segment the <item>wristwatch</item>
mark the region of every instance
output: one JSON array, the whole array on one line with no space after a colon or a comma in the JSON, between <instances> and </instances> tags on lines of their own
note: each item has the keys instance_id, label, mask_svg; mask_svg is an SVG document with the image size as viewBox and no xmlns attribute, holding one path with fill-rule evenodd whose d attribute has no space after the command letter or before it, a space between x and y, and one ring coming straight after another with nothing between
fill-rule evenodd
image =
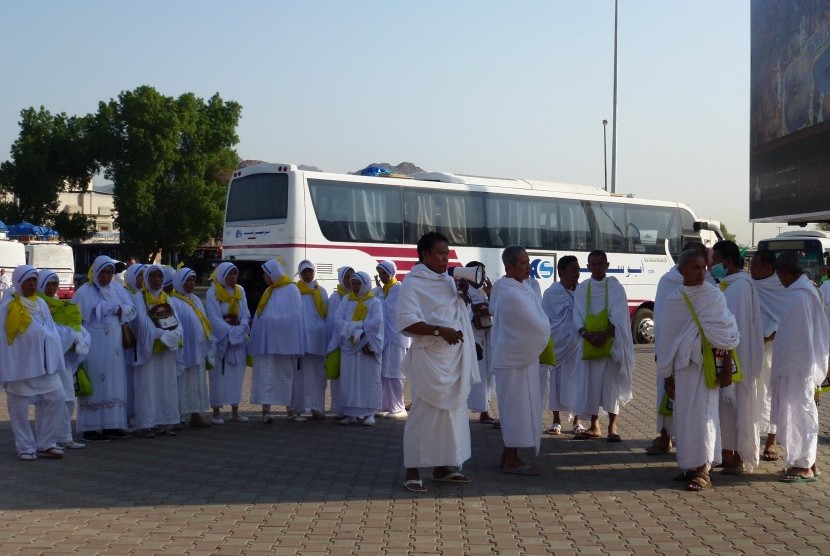
<instances>
[{"instance_id":1,"label":"wristwatch","mask_svg":"<svg viewBox=\"0 0 830 556\"><path fill-rule=\"evenodd\" d=\"M433 331L433 335L437 337L438 336L440 336L440 326L435 326L434 330Z\"/></svg>"}]
</instances>

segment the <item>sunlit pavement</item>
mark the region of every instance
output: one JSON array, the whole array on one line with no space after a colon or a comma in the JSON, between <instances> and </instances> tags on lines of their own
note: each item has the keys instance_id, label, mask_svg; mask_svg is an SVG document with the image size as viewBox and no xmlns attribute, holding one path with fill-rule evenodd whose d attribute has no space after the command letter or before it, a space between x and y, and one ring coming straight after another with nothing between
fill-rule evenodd
<instances>
[{"instance_id":1,"label":"sunlit pavement","mask_svg":"<svg viewBox=\"0 0 830 556\"><path fill-rule=\"evenodd\" d=\"M178 437L114 441L68 452L65 459L22 463L16 458L3 395L0 428L0 554L486 554L641 554L828 553L830 534L825 518L830 502L830 476L811 484L788 485L775 480L782 464L762 462L758 473L737 478L713 474L714 489L690 494L671 478L677 473L672 456L646 456L643 450L654 436L654 367L650 348L636 348L635 399L622 411L620 427L623 443L570 440L570 435L544 438L536 465L543 475L533 478L499 473L500 431L472 420L473 458L463 469L474 481L464 486L426 482L428 494L415 495L403 490L401 460L403 422L378 419L377 427L341 426L332 419L293 424L281 416L273 425L260 424L255 407L242 406L252 422L184 430ZM822 432L819 443L819 466L830 461L827 406L821 408Z\"/></svg>"}]
</instances>

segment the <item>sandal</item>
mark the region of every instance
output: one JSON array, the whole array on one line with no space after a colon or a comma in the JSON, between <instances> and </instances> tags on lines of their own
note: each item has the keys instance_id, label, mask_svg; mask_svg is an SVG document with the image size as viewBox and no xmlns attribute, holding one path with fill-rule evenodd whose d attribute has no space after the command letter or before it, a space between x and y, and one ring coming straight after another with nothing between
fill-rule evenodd
<instances>
[{"instance_id":1,"label":"sandal","mask_svg":"<svg viewBox=\"0 0 830 556\"><path fill-rule=\"evenodd\" d=\"M561 435L562 433L562 427L560 423L554 423L552 427L546 430L545 431L546 434L553 435Z\"/></svg>"},{"instance_id":2,"label":"sandal","mask_svg":"<svg viewBox=\"0 0 830 556\"><path fill-rule=\"evenodd\" d=\"M707 489L711 486L711 481L708 473L702 472L697 471L692 474L686 488L687 491L696 492Z\"/></svg>"},{"instance_id":3,"label":"sandal","mask_svg":"<svg viewBox=\"0 0 830 556\"><path fill-rule=\"evenodd\" d=\"M37 455L34 453L22 453L18 455L18 460L28 462L37 460Z\"/></svg>"},{"instance_id":4,"label":"sandal","mask_svg":"<svg viewBox=\"0 0 830 556\"><path fill-rule=\"evenodd\" d=\"M816 482L818 479L811 469L795 471L796 468L784 469L784 476L779 479L780 482L793 484L798 483L807 483Z\"/></svg>"},{"instance_id":5,"label":"sandal","mask_svg":"<svg viewBox=\"0 0 830 556\"><path fill-rule=\"evenodd\" d=\"M586 440L597 439L601 437L601 434L590 433L586 430L577 434L572 438L575 440Z\"/></svg>"},{"instance_id":6,"label":"sandal","mask_svg":"<svg viewBox=\"0 0 830 556\"><path fill-rule=\"evenodd\" d=\"M441 477L433 477L432 480L436 482L457 483L469 483L472 481L470 479L460 473L456 472L451 472Z\"/></svg>"},{"instance_id":7,"label":"sandal","mask_svg":"<svg viewBox=\"0 0 830 556\"><path fill-rule=\"evenodd\" d=\"M539 471L532 467L528 464L523 464L517 467L503 467L501 470L502 473L509 474L521 475L526 476L539 476Z\"/></svg>"},{"instance_id":8,"label":"sandal","mask_svg":"<svg viewBox=\"0 0 830 556\"><path fill-rule=\"evenodd\" d=\"M780 457L775 448L770 449L765 449L761 459L768 462L779 461Z\"/></svg>"},{"instance_id":9,"label":"sandal","mask_svg":"<svg viewBox=\"0 0 830 556\"><path fill-rule=\"evenodd\" d=\"M737 476L742 475L746 472L743 464L729 464L724 467L721 472L722 475L726 475Z\"/></svg>"},{"instance_id":10,"label":"sandal","mask_svg":"<svg viewBox=\"0 0 830 556\"><path fill-rule=\"evenodd\" d=\"M423 485L423 481L419 479L418 480L410 479L404 482L403 484L406 489L411 492L418 493L422 493L427 492L427 488Z\"/></svg>"},{"instance_id":11,"label":"sandal","mask_svg":"<svg viewBox=\"0 0 830 556\"><path fill-rule=\"evenodd\" d=\"M578 424L573 427L572 431L574 435L578 435L578 434L586 432L587 430L585 427L580 424Z\"/></svg>"},{"instance_id":12,"label":"sandal","mask_svg":"<svg viewBox=\"0 0 830 556\"><path fill-rule=\"evenodd\" d=\"M667 454L671 452L671 447L667 447L656 444L653 444L645 448L646 455L662 455Z\"/></svg>"},{"instance_id":13,"label":"sandal","mask_svg":"<svg viewBox=\"0 0 830 556\"><path fill-rule=\"evenodd\" d=\"M607 441L613 443L617 443L622 442L622 439L620 435L615 433L608 434Z\"/></svg>"},{"instance_id":14,"label":"sandal","mask_svg":"<svg viewBox=\"0 0 830 556\"><path fill-rule=\"evenodd\" d=\"M64 456L64 451L56 447L52 447L45 450L38 450L36 454L42 457L53 459L62 459Z\"/></svg>"}]
</instances>

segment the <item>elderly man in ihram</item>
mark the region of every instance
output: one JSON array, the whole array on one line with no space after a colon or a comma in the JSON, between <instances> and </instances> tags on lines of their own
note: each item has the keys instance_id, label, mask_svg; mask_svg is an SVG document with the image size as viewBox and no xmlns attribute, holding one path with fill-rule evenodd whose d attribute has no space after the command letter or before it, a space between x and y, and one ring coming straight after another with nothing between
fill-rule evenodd
<instances>
[{"instance_id":1,"label":"elderly man in ihram","mask_svg":"<svg viewBox=\"0 0 830 556\"><path fill-rule=\"evenodd\" d=\"M812 482L816 480L816 458L819 427L817 408L813 398L815 389L824 379L827 373L829 333L828 323L818 291L808 278L803 274L796 253L784 252L776 260L776 272L781 282L788 289L776 336L771 368L772 420L777 427L777 435L786 450L786 469L781 481L794 483L803 482Z\"/></svg>"},{"instance_id":2,"label":"elderly man in ihram","mask_svg":"<svg viewBox=\"0 0 830 556\"><path fill-rule=\"evenodd\" d=\"M534 447L538 455L542 430L542 404L539 380L539 356L547 345L550 338L550 324L537 295L526 281L530 275L530 260L524 248L516 244L506 248L502 254L506 275L499 280L497 301L494 310L493 353L492 366L495 376L497 397L504 448L501 464L502 472L523 475L539 475L537 470L519 458L518 448Z\"/></svg>"},{"instance_id":3,"label":"elderly man in ihram","mask_svg":"<svg viewBox=\"0 0 830 556\"><path fill-rule=\"evenodd\" d=\"M57 446L58 437L64 432L67 417L63 390L59 374L63 369L63 352L61 338L54 324L47 304L37 297L37 270L27 264L14 269L12 280L15 290L11 295L7 295L0 306L0 323L5 331L5 341L0 341L0 382L5 386L8 410L18 456L21 461L34 461L38 456L60 459L65 452ZM29 405L36 406L36 434L33 434L29 422Z\"/></svg>"},{"instance_id":4,"label":"elderly man in ihram","mask_svg":"<svg viewBox=\"0 0 830 556\"><path fill-rule=\"evenodd\" d=\"M412 404L404 432L404 465L406 469L405 488L416 493L427 491L420 478L419 467L432 467L434 481L468 483L468 478L449 466L459 467L471 456L470 433L466 404L472 383L479 381L478 365L468 307L459 292L459 287L447 273L449 247L447 238L438 232L429 232L419 239L417 249L419 261L403 281L398 301L397 328L413 338L412 346L404 358L403 368L409 382L412 395Z\"/></svg>"},{"instance_id":5,"label":"elderly man in ihram","mask_svg":"<svg viewBox=\"0 0 830 556\"><path fill-rule=\"evenodd\" d=\"M735 318L727 307L725 298L717 287L705 282L706 261L698 250L682 251L677 267L683 278L683 284L666 296L661 314L665 316L658 323L663 341L657 346L657 373L664 378L666 391L674 397L673 415L677 446L677 462L683 473L676 478L687 483L688 491L699 491L711 485L709 470L721 461L720 425L719 420L719 387L731 381L731 366L727 365L723 377L717 377L712 349L733 350L739 343L739 333Z\"/></svg>"}]
</instances>

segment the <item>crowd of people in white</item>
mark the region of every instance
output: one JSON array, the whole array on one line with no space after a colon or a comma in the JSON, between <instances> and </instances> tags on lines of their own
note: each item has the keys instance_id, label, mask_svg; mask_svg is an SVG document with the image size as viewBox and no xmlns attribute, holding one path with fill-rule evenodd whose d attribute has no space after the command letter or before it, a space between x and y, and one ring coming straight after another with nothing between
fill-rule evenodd
<instances>
[{"instance_id":1,"label":"crowd of people in white","mask_svg":"<svg viewBox=\"0 0 830 556\"><path fill-rule=\"evenodd\" d=\"M338 268L338 288L329 294L315 279L315 263L302 260L295 282L280 262L270 259L262 267L266 289L252 315L234 263L218 265L204 303L194 293L196 276L192 269L133 264L123 273L123 282L114 279L116 261L102 255L93 262L88 279L69 302L57 299L58 276L52 271L24 265L13 270L11 288L0 306L0 319L8 341L0 343L0 381L5 390L18 459L63 458L65 449L130 437L175 436L182 426L203 427L250 420L239 412L246 368L252 366L250 403L261 406L261 422L273 423L272 406L284 406L290 422L326 418L326 389L330 388L330 411L344 424L374 425L377 417L405 419L404 446L405 487L412 492L426 492L419 469L432 468L433 481L468 483L460 468L471 455L469 410L478 413L478 422L500 427L504 445L500 470L513 475L539 475L539 471L518 454L523 447L539 451L542 434L563 435L563 422L570 418L574 440L622 441L617 421L622 407L631 400L634 354L626 293L618 281L607 275L607 254L594 250L585 261L591 277L581 282L577 257L563 256L557 262L558 279L544 293L530 275L530 259L522 246L510 246L501 253L506 275L491 285L479 261L466 264L473 272L448 274L449 243L443 235L430 231L417 243L419 261L400 283L394 262L382 261L376 266L375 288L370 274L347 267ZM763 460L778 460L776 438L786 450L784 482L814 482L818 418L813 392L826 376L830 335L821 292L802 275L796 255L760 252L753 258L751 275L742 271L737 245L723 240L708 254L703 244L687 244L676 266L660 279L655 304L656 409L658 437L646 452L665 455L676 445L681 479L692 492L710 486L710 469L720 465L727 474L750 472ZM544 431L544 400L553 414L553 424ZM410 383L411 405L404 405L404 379ZM35 432L28 422L30 404L36 407ZM498 402L498 421L490 415L493 394ZM76 441L70 423L77 404ZM604 436L598 418L606 413L607 424Z\"/></svg>"}]
</instances>

